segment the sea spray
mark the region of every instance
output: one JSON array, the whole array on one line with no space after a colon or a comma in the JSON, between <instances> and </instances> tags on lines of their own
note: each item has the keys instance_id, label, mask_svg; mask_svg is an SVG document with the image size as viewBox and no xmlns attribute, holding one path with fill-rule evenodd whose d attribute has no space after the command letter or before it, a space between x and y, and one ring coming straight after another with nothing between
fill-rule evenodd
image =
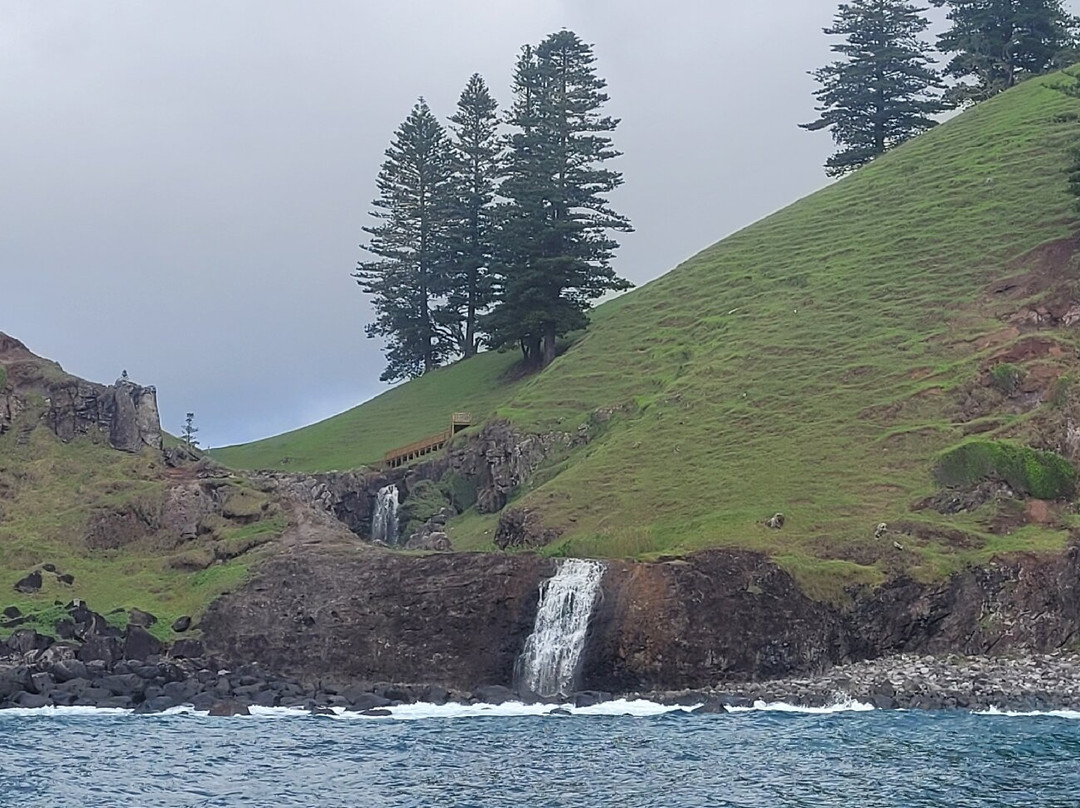
<instances>
[{"instance_id":1,"label":"sea spray","mask_svg":"<svg viewBox=\"0 0 1080 808\"><path fill-rule=\"evenodd\" d=\"M539 606L533 632L528 638L516 669L516 682L520 692L530 692L544 697L567 695L571 692L584 649L589 621L598 595L604 567L600 562L568 558L561 563L555 575L541 585Z\"/></svg>"},{"instance_id":2,"label":"sea spray","mask_svg":"<svg viewBox=\"0 0 1080 808\"><path fill-rule=\"evenodd\" d=\"M397 485L391 484L382 488L377 492L372 524L371 536L373 540L391 544L396 544L398 531L398 515L399 495Z\"/></svg>"}]
</instances>

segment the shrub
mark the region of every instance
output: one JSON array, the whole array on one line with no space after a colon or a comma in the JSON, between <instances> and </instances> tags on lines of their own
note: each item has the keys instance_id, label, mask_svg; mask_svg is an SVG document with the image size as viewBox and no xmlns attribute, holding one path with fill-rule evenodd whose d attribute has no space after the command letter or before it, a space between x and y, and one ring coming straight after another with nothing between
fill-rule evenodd
<instances>
[{"instance_id":1,"label":"shrub","mask_svg":"<svg viewBox=\"0 0 1080 808\"><path fill-rule=\"evenodd\" d=\"M7 382L7 372L5 367L0 366L0 391L3 391L6 386Z\"/></svg>"},{"instance_id":2,"label":"shrub","mask_svg":"<svg viewBox=\"0 0 1080 808\"><path fill-rule=\"evenodd\" d=\"M1067 499L1075 495L1077 484L1077 472L1065 458L1053 452L1037 450L1027 446L1010 442L974 439L942 452L938 457L934 472L935 477L940 484L948 486L961 486L972 485L984 480L999 480L1005 482L1018 493L1041 499Z\"/></svg>"},{"instance_id":3,"label":"shrub","mask_svg":"<svg viewBox=\"0 0 1080 808\"><path fill-rule=\"evenodd\" d=\"M1068 404L1071 389L1075 381L1074 377L1070 374L1063 374L1054 383L1049 396L1049 401L1052 406L1059 409L1064 407Z\"/></svg>"},{"instance_id":4,"label":"shrub","mask_svg":"<svg viewBox=\"0 0 1080 808\"><path fill-rule=\"evenodd\" d=\"M1004 395L1009 396L1015 393L1023 379L1024 373L1022 369L1010 363L1002 363L993 367L990 373L992 386Z\"/></svg>"}]
</instances>

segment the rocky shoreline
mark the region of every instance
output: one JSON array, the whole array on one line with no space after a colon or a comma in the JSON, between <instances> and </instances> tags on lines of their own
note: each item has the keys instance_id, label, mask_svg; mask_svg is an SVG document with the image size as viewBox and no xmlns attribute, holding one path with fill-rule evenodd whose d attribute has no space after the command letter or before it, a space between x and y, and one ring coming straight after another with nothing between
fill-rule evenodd
<instances>
[{"instance_id":1,"label":"rocky shoreline","mask_svg":"<svg viewBox=\"0 0 1080 808\"><path fill-rule=\"evenodd\" d=\"M292 708L317 713L345 710L376 716L389 714L387 708L410 703L500 704L519 700L536 703L537 697L518 694L503 685L483 685L464 692L438 686L355 681L306 683L276 675L253 664L234 666L205 652L199 640L181 640L169 647L158 642L142 626L131 624L122 632L102 624L100 616L76 606L70 609L78 638L54 640L31 629L18 629L0 647L0 709L78 706L127 709L151 713L186 705L213 715L247 714L251 706ZM1058 653L993 657L898 655L833 667L820 675L749 682L729 682L707 689L621 693L582 691L558 701L584 707L616 698L642 699L715 713L760 702L819 707L855 701L880 709L1049 711L1080 710L1080 653Z\"/></svg>"},{"instance_id":2,"label":"rocky shoreline","mask_svg":"<svg viewBox=\"0 0 1080 808\"><path fill-rule=\"evenodd\" d=\"M867 661L835 666L821 675L722 685L712 690L633 694L644 698L665 703L685 703L705 697L705 703L716 701L727 706L748 706L759 701L817 708L853 700L880 709L911 709L928 710L959 709L977 711L996 709L1020 712L1060 710L1080 711L1080 654L1059 652L1048 654L1030 654L1005 657L896 655Z\"/></svg>"}]
</instances>

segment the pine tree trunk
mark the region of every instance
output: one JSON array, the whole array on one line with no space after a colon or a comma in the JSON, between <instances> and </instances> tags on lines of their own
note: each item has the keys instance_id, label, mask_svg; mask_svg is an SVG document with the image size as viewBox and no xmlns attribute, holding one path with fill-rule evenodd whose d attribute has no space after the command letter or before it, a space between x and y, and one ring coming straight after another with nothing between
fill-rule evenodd
<instances>
[{"instance_id":1,"label":"pine tree trunk","mask_svg":"<svg viewBox=\"0 0 1080 808\"><path fill-rule=\"evenodd\" d=\"M554 322L544 323L544 330L542 344L542 354L540 368L546 367L552 363L556 357L556 339L555 326Z\"/></svg>"},{"instance_id":2,"label":"pine tree trunk","mask_svg":"<svg viewBox=\"0 0 1080 808\"><path fill-rule=\"evenodd\" d=\"M469 280L468 299L466 317L465 342L463 349L463 354L466 359L476 354L476 342L475 337L476 315L477 277L478 268L473 268L470 273Z\"/></svg>"}]
</instances>

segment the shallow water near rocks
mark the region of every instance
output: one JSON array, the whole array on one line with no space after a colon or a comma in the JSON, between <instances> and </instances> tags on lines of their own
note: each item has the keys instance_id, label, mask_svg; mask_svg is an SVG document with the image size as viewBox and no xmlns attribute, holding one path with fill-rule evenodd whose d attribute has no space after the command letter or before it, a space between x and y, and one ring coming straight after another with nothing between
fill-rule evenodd
<instances>
[{"instance_id":1,"label":"shallow water near rocks","mask_svg":"<svg viewBox=\"0 0 1080 808\"><path fill-rule=\"evenodd\" d=\"M211 718L184 710L150 717L94 710L13 710L0 713L0 806L452 806L805 806L1076 806L1080 800L1080 713L1029 715L874 711L852 703L808 710L765 704L724 715L698 715L641 702L616 702L562 714L540 705L407 706L387 718L309 716L280 710L260 711L251 717Z\"/></svg>"}]
</instances>

